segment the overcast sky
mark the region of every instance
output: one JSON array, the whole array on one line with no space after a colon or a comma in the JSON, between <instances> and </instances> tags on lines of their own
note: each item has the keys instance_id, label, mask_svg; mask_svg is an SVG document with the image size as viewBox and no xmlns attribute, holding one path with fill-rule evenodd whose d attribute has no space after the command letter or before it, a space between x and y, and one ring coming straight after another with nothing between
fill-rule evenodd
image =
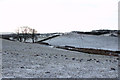
<instances>
[{"instance_id":1,"label":"overcast sky","mask_svg":"<svg viewBox=\"0 0 120 80\"><path fill-rule=\"evenodd\" d=\"M24 26L28 26L32 28L35 28L38 32L42 33L53 32L60 32L79 31L88 31L98 29L118 29L118 1L120 1L120 0L0 0L0 32L15 32L15 29L18 27Z\"/></svg>"}]
</instances>

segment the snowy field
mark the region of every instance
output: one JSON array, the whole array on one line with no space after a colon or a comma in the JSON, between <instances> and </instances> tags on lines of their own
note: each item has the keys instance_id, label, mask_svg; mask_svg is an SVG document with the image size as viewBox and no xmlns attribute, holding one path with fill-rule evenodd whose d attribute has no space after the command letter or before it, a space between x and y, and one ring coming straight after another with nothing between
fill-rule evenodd
<instances>
[{"instance_id":1,"label":"snowy field","mask_svg":"<svg viewBox=\"0 0 120 80\"><path fill-rule=\"evenodd\" d=\"M105 36L101 35L103 36L89 35L83 34L71 33L67 33L69 34L65 34L61 36L55 38L45 41L46 42L52 45L57 46L67 46L65 45L70 46L72 46L82 48L87 48L102 49L107 50L118 51L118 37Z\"/></svg>"},{"instance_id":2,"label":"snowy field","mask_svg":"<svg viewBox=\"0 0 120 80\"><path fill-rule=\"evenodd\" d=\"M3 78L44 78L114 78L118 77L118 57L100 55L86 54L87 53L69 51L60 49L54 48L47 46L38 44L24 43L16 42L5 40L3 40L2 62L2 74ZM85 36L82 38L86 40L87 37ZM64 36L61 36L61 39L64 39ZM70 37L66 38L71 40L71 38ZM92 39L90 35L89 39L91 38L90 42ZM55 39L57 40L58 39L59 41L59 37ZM77 42L75 41L73 42L77 44ZM80 40L81 38L80 36L80 38L78 37ZM96 39L99 37L95 37ZM64 41L68 43L70 42ZM115 42L110 41L113 43ZM62 43L58 43L61 44L62 46ZM101 39L103 38L98 38ZM115 38L110 38L113 39ZM106 44L108 43L103 43ZM106 39L108 39L107 37ZM79 44L78 46L80 46ZM114 44L113 46L115 46ZM111 46L110 48L112 48ZM86 42L87 44L87 41Z\"/></svg>"},{"instance_id":3,"label":"snowy field","mask_svg":"<svg viewBox=\"0 0 120 80\"><path fill-rule=\"evenodd\" d=\"M1 80L2 76L1 71L2 73L2 39L0 39L0 45L1 43L0 48L0 80Z\"/></svg>"}]
</instances>

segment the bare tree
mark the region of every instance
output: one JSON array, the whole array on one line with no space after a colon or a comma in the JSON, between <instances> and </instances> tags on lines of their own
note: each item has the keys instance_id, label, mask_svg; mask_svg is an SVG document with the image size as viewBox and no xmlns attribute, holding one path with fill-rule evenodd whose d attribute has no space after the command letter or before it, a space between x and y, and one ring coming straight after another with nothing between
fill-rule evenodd
<instances>
[{"instance_id":1,"label":"bare tree","mask_svg":"<svg viewBox=\"0 0 120 80\"><path fill-rule=\"evenodd\" d=\"M21 42L22 42L22 36L20 34L20 28L17 28L16 30L17 36L17 40Z\"/></svg>"},{"instance_id":2,"label":"bare tree","mask_svg":"<svg viewBox=\"0 0 120 80\"><path fill-rule=\"evenodd\" d=\"M35 33L36 33L38 32L34 29L30 29L30 32L32 32L32 42L34 43L36 39L36 37Z\"/></svg>"},{"instance_id":3,"label":"bare tree","mask_svg":"<svg viewBox=\"0 0 120 80\"><path fill-rule=\"evenodd\" d=\"M37 38L38 37L34 34L38 32L34 29L32 29L32 42L34 43Z\"/></svg>"},{"instance_id":4,"label":"bare tree","mask_svg":"<svg viewBox=\"0 0 120 80\"><path fill-rule=\"evenodd\" d=\"M17 39L19 42L19 27L16 31L17 35Z\"/></svg>"},{"instance_id":5,"label":"bare tree","mask_svg":"<svg viewBox=\"0 0 120 80\"><path fill-rule=\"evenodd\" d=\"M32 41L34 44L35 33L35 29L33 29L32 34Z\"/></svg>"}]
</instances>

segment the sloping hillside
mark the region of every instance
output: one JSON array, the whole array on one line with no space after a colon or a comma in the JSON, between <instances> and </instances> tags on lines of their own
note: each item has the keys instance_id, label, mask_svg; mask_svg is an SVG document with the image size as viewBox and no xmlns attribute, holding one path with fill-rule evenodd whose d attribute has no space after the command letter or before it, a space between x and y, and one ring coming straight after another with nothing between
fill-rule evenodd
<instances>
[{"instance_id":1,"label":"sloping hillside","mask_svg":"<svg viewBox=\"0 0 120 80\"><path fill-rule=\"evenodd\" d=\"M73 46L81 48L87 48L102 49L107 50L118 51L118 37L104 36L89 35L83 34L71 33L67 33L69 34L65 34L61 36L59 36L55 38L45 41L43 42L46 42L52 45L57 46Z\"/></svg>"}]
</instances>

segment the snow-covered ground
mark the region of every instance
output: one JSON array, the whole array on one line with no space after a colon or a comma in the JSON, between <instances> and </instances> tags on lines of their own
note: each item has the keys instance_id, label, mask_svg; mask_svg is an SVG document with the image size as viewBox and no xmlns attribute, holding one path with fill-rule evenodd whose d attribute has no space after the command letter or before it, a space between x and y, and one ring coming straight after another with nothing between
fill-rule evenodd
<instances>
[{"instance_id":1,"label":"snow-covered ground","mask_svg":"<svg viewBox=\"0 0 120 80\"><path fill-rule=\"evenodd\" d=\"M83 48L89 48L102 49L107 50L118 51L118 37L104 36L89 35L83 34L71 33L70 33L60 36L57 37L46 41L44 41L52 45L57 46L67 46L65 45L69 46L73 46Z\"/></svg>"},{"instance_id":2,"label":"snow-covered ground","mask_svg":"<svg viewBox=\"0 0 120 80\"><path fill-rule=\"evenodd\" d=\"M26 78L64 78L114 78L118 77L118 62L117 57L100 55L86 54L87 53L69 51L60 49L54 48L47 46L38 44L24 43L16 42L5 40L3 40L3 44L2 61L2 76L5 78L11 78L15 77L15 78L19 77ZM83 39L87 37L85 36L84 36ZM69 35L69 37L67 39L71 37ZM96 37L95 37L96 39L98 38ZM62 39L64 39L63 37ZM92 41L92 38L91 39Z\"/></svg>"},{"instance_id":3,"label":"snow-covered ground","mask_svg":"<svg viewBox=\"0 0 120 80\"><path fill-rule=\"evenodd\" d=\"M2 79L2 72L1 74L2 70L2 52L0 52L0 80Z\"/></svg>"},{"instance_id":4,"label":"snow-covered ground","mask_svg":"<svg viewBox=\"0 0 120 80\"><path fill-rule=\"evenodd\" d=\"M1 71L2 73L2 39L0 39L0 80L1 80L2 76Z\"/></svg>"},{"instance_id":5,"label":"snow-covered ground","mask_svg":"<svg viewBox=\"0 0 120 80\"><path fill-rule=\"evenodd\" d=\"M106 36L117 37L119 35L116 33L107 33L109 34L104 34L101 36Z\"/></svg>"}]
</instances>

